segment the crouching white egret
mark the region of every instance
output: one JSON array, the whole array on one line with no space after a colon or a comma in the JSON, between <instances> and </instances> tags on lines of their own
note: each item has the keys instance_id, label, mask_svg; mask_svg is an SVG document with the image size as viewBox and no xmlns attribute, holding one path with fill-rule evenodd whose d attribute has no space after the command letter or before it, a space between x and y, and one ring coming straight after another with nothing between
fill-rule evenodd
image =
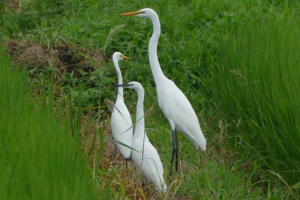
<instances>
[{"instance_id":1,"label":"crouching white egret","mask_svg":"<svg viewBox=\"0 0 300 200\"><path fill-rule=\"evenodd\" d=\"M130 157L131 153L131 149L126 147L127 146L131 147L132 146L133 134L133 127L131 117L127 107L126 106L124 102L123 89L122 87L119 87L118 90L117 98L113 109L111 119L111 126L112 134L115 141L122 142L121 143L117 143L116 142L115 146L114 159L115 157L117 152L117 148L118 148L125 159L126 160L126 164L127 166L127 161ZM123 84L122 74L121 72L118 64L119 60L121 60L125 59L129 60L129 58L123 55L119 52L115 52L113 55L113 61L116 72L117 72L118 84ZM122 143L125 145L121 144Z\"/></svg>"},{"instance_id":2,"label":"crouching white egret","mask_svg":"<svg viewBox=\"0 0 300 200\"><path fill-rule=\"evenodd\" d=\"M174 82L165 77L162 71L158 60L157 53L157 46L161 31L161 27L158 15L154 10L147 8L138 11L121 14L121 16L133 16L149 18L152 22L153 26L153 33L150 39L148 48L150 65L155 82L156 86L158 101L160 107L165 116L169 122L172 130L172 140L173 144L171 164L175 161L175 166L176 172L178 169L178 152L179 150L177 138L177 130L183 132L193 143L197 149L204 151L206 150L206 141L204 136L201 130L199 122L194 110L186 97L178 87L174 83Z\"/></svg>"},{"instance_id":3,"label":"crouching white egret","mask_svg":"<svg viewBox=\"0 0 300 200\"><path fill-rule=\"evenodd\" d=\"M135 164L142 172L146 179L154 183L157 189L166 193L167 187L163 177L164 171L163 166L157 151L153 145L150 142L145 131L144 107L144 90L141 84L137 82L131 82L125 85L117 85L118 87L122 87L134 89L138 95L138 99L136 111L136 122L134 134L133 139L132 148L137 151L132 151L132 159Z\"/></svg>"}]
</instances>

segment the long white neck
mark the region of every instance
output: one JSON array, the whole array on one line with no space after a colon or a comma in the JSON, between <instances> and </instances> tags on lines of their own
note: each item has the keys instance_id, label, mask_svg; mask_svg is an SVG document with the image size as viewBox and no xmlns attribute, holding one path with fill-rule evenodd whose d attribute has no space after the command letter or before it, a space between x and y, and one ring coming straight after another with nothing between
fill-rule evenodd
<instances>
[{"instance_id":1,"label":"long white neck","mask_svg":"<svg viewBox=\"0 0 300 200\"><path fill-rule=\"evenodd\" d=\"M134 138L138 138L145 135L145 127L144 110L144 91L137 90L138 98L138 100L136 110L136 124L135 129Z\"/></svg>"},{"instance_id":2,"label":"long white neck","mask_svg":"<svg viewBox=\"0 0 300 200\"><path fill-rule=\"evenodd\" d=\"M156 86L158 86L158 82L159 82L162 80L166 79L166 78L163 73L160 66L157 55L157 48L158 42L161 32L161 27L158 15L155 12L150 18L151 22L152 20L153 28L153 33L150 39L148 48L149 56L149 60L153 76L154 76L154 78Z\"/></svg>"},{"instance_id":3,"label":"long white neck","mask_svg":"<svg viewBox=\"0 0 300 200\"><path fill-rule=\"evenodd\" d=\"M114 66L117 73L118 82L118 86L119 85L123 84L122 74L118 64L118 61L117 60L113 60ZM123 99L123 87L118 87L118 92L117 99Z\"/></svg>"}]
</instances>

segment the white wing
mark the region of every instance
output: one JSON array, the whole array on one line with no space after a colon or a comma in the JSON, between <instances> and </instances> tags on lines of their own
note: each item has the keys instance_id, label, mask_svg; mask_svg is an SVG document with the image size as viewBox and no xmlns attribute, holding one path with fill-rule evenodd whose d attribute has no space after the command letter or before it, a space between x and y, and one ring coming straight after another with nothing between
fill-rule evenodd
<instances>
[{"instance_id":1,"label":"white wing","mask_svg":"<svg viewBox=\"0 0 300 200\"><path fill-rule=\"evenodd\" d=\"M123 100L117 100L117 101L114 107L111 118L111 126L112 132L114 139L127 145L131 147L132 146L133 134L133 130L131 117L129 112ZM124 158L129 158L132 150L122 145L117 143L117 146Z\"/></svg>"},{"instance_id":2,"label":"white wing","mask_svg":"<svg viewBox=\"0 0 300 200\"><path fill-rule=\"evenodd\" d=\"M145 141L144 148L144 152L143 156L141 152L133 152L132 158L137 167L138 167L149 181L153 182L158 189L165 192L167 189L163 176L164 172L163 166L157 151L153 145L152 145L148 139L146 140ZM133 147L136 148L140 150L142 150L142 144L136 144L138 145ZM142 160L143 157L143 162Z\"/></svg>"},{"instance_id":3,"label":"white wing","mask_svg":"<svg viewBox=\"0 0 300 200\"><path fill-rule=\"evenodd\" d=\"M189 137L189 138L194 144L197 149L206 150L206 141L202 132L200 126L199 122L194 110L186 97L178 87L172 81L168 80L162 89L158 90L158 98L159 104L164 114L169 121L173 121L175 124L177 129L182 132Z\"/></svg>"}]
</instances>

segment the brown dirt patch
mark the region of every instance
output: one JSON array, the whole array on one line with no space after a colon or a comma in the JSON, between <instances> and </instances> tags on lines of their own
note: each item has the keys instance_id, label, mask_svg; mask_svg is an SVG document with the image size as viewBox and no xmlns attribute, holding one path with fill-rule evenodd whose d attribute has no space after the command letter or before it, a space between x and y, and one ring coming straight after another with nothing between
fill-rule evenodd
<instances>
[{"instance_id":1,"label":"brown dirt patch","mask_svg":"<svg viewBox=\"0 0 300 200\"><path fill-rule=\"evenodd\" d=\"M28 41L22 42L15 40L13 40L7 44L7 52L13 56L13 64L22 67L26 66L28 70L35 69L46 69L50 66L54 66L56 73L56 79L58 79L66 73L74 72L74 76L80 77L81 75L80 71L91 72L95 70L99 66L103 66L107 59L101 50L79 48L75 46L69 45L65 43L60 44L56 46L48 46Z\"/></svg>"},{"instance_id":2,"label":"brown dirt patch","mask_svg":"<svg viewBox=\"0 0 300 200\"><path fill-rule=\"evenodd\" d=\"M0 0L1 3L4 3L5 8L8 9L14 9L19 10L21 6L21 5L19 0Z\"/></svg>"}]
</instances>

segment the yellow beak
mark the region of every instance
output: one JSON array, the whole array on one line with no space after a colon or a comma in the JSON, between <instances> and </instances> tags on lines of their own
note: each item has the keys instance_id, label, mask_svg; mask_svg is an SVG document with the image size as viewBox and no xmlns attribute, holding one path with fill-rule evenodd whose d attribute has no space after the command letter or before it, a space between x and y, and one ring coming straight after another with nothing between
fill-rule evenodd
<instances>
[{"instance_id":1,"label":"yellow beak","mask_svg":"<svg viewBox=\"0 0 300 200\"><path fill-rule=\"evenodd\" d=\"M120 14L120 16L132 16L137 15L143 12L139 11L133 11L135 12L131 12Z\"/></svg>"},{"instance_id":2,"label":"yellow beak","mask_svg":"<svg viewBox=\"0 0 300 200\"><path fill-rule=\"evenodd\" d=\"M130 60L130 58L126 56L122 55L122 58L128 60Z\"/></svg>"}]
</instances>

